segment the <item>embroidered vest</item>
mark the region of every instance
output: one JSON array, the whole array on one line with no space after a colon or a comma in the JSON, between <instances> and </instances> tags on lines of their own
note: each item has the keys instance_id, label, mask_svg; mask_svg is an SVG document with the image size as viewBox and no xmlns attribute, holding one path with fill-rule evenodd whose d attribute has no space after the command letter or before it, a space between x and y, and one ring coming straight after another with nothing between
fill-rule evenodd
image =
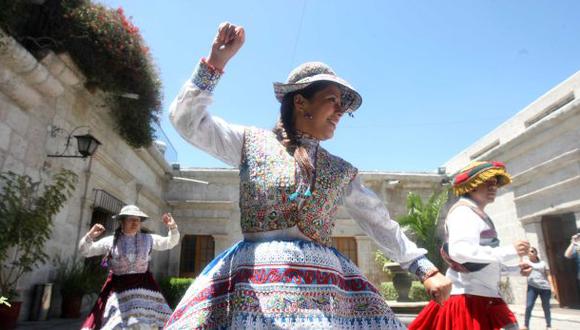
<instances>
[{"instance_id":1,"label":"embroidered vest","mask_svg":"<svg viewBox=\"0 0 580 330\"><path fill-rule=\"evenodd\" d=\"M241 227L243 233L255 233L290 228L296 225L304 235L316 242L329 245L334 224L334 219L343 191L357 174L357 169L347 162L319 147L317 152L315 165L316 171L314 185L310 196L303 201L301 208L296 200L291 197L296 191L299 179L296 174L298 165L293 157L287 151L272 132L254 128L247 128L245 132L242 159L240 167L240 197Z\"/></svg>"},{"instance_id":2,"label":"embroidered vest","mask_svg":"<svg viewBox=\"0 0 580 330\"><path fill-rule=\"evenodd\" d=\"M150 233L138 233L132 238L122 235L120 236L115 247L111 252L109 261L110 269L114 274L119 275L131 273L144 273L148 271L150 256L153 244L153 239Z\"/></svg>"},{"instance_id":3,"label":"embroidered vest","mask_svg":"<svg viewBox=\"0 0 580 330\"><path fill-rule=\"evenodd\" d=\"M485 246L498 247L500 243L492 220L485 212L465 201L460 200L451 207L448 213L449 214L459 206L466 206L473 210L490 228L481 232L479 246ZM451 259L449 252L448 237L446 237L445 241L440 250L440 253L444 261L448 264L450 268L458 272L465 273L479 271L488 265L488 263L480 263L468 262L461 264ZM445 229L447 234L447 227L445 223Z\"/></svg>"}]
</instances>

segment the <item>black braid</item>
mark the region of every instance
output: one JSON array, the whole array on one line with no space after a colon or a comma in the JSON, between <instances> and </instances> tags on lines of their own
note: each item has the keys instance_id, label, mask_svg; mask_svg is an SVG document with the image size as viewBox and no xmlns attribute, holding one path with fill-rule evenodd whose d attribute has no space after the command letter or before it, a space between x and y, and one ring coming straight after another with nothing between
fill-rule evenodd
<instances>
[{"instance_id":1,"label":"black braid","mask_svg":"<svg viewBox=\"0 0 580 330\"><path fill-rule=\"evenodd\" d=\"M289 93L285 95L281 103L279 119L273 131L276 135L278 139L285 147L288 152L293 155L301 169L305 172L309 180L312 178L314 167L309 158L305 147L303 147L298 139L294 119L294 97L297 95L301 95L309 100L318 92L333 83L325 81L320 81L312 84L301 90Z\"/></svg>"}]
</instances>

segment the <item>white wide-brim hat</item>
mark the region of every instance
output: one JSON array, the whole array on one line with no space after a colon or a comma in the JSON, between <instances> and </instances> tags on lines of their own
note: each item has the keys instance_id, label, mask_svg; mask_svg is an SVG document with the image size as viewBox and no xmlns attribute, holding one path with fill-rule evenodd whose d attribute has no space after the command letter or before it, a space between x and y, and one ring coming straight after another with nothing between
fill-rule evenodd
<instances>
[{"instance_id":1,"label":"white wide-brim hat","mask_svg":"<svg viewBox=\"0 0 580 330\"><path fill-rule=\"evenodd\" d=\"M134 216L138 217L143 221L147 220L149 217L146 213L142 212L136 205L125 205L121 210L118 215L115 216L116 219L122 219L128 216Z\"/></svg>"},{"instance_id":2,"label":"white wide-brim hat","mask_svg":"<svg viewBox=\"0 0 580 330\"><path fill-rule=\"evenodd\" d=\"M281 102L286 94L303 89L315 82L322 81L328 81L337 84L341 90L342 97L341 104L347 107L346 112L351 113L357 110L362 105L362 96L345 80L336 75L332 68L324 63L320 62L307 62L294 69L289 75L286 83L274 82L274 91L277 99Z\"/></svg>"}]
</instances>

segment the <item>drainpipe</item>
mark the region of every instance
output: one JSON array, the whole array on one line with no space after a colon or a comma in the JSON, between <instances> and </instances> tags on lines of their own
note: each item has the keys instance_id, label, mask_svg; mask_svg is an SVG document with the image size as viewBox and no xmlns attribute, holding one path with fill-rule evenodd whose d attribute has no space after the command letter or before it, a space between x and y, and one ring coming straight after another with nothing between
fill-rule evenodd
<instances>
[{"instance_id":1,"label":"drainpipe","mask_svg":"<svg viewBox=\"0 0 580 330\"><path fill-rule=\"evenodd\" d=\"M89 186L89 182L91 174L92 162L93 158L94 157L90 156L88 165L85 171L85 176L84 191L81 199L80 208L80 212L76 238L74 251L73 256L73 260L77 260L76 259L78 253L78 249L77 245L81 237L81 233L83 225L84 212L86 204L86 200Z\"/></svg>"}]
</instances>

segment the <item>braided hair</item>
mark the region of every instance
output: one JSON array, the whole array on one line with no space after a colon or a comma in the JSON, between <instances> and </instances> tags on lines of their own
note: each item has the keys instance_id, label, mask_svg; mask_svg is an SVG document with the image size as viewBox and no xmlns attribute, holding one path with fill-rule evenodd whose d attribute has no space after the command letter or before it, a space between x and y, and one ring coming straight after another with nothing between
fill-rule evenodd
<instances>
[{"instance_id":1,"label":"braided hair","mask_svg":"<svg viewBox=\"0 0 580 330\"><path fill-rule=\"evenodd\" d=\"M295 127L294 114L294 96L301 95L309 100L319 91L329 86L333 82L325 81L319 81L311 84L305 88L285 95L281 103L280 112L280 116L273 131L278 139L290 154L292 154L303 173L305 173L308 179L311 180L314 172L314 167L310 160L305 146L300 143L298 133Z\"/></svg>"}]
</instances>

